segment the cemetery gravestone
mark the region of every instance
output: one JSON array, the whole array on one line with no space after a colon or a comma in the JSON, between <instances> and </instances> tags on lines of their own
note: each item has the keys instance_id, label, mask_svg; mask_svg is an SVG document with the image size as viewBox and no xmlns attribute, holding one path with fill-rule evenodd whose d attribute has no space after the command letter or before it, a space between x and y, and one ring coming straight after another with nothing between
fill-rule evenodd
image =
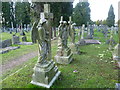
<instances>
[{"instance_id":1,"label":"cemetery gravestone","mask_svg":"<svg viewBox=\"0 0 120 90\"><path fill-rule=\"evenodd\" d=\"M55 57L56 62L60 64L68 64L73 60L72 56L74 55L71 53L71 49L67 46L68 40L67 42L68 36L68 27L66 21L63 21L63 16L61 16L61 19L60 24L58 28L58 34L59 32L58 37L58 46L57 55Z\"/></svg>"},{"instance_id":2,"label":"cemetery gravestone","mask_svg":"<svg viewBox=\"0 0 120 90\"><path fill-rule=\"evenodd\" d=\"M85 45L84 35L85 25L83 23L82 28L81 38L78 43L80 45Z\"/></svg>"},{"instance_id":3,"label":"cemetery gravestone","mask_svg":"<svg viewBox=\"0 0 120 90\"><path fill-rule=\"evenodd\" d=\"M22 36L22 41L24 42L28 41L27 40L26 36Z\"/></svg>"},{"instance_id":4,"label":"cemetery gravestone","mask_svg":"<svg viewBox=\"0 0 120 90\"><path fill-rule=\"evenodd\" d=\"M91 25L89 25L88 30L88 34L86 38L89 39L93 39L93 29Z\"/></svg>"},{"instance_id":5,"label":"cemetery gravestone","mask_svg":"<svg viewBox=\"0 0 120 90\"><path fill-rule=\"evenodd\" d=\"M12 38L12 42L13 44L17 44L20 43L19 36L13 36Z\"/></svg>"},{"instance_id":6,"label":"cemetery gravestone","mask_svg":"<svg viewBox=\"0 0 120 90\"><path fill-rule=\"evenodd\" d=\"M54 63L52 59L51 61L51 45L50 30L50 18L53 18L53 16L50 12L50 8L49 4L44 4L44 13L41 13L41 18L39 22L37 28L38 26L38 39L37 37L39 48L39 52L38 61L34 68L34 74L33 74L31 83L35 85L42 86L48 88L52 87L51 86L58 77L60 74L60 72L55 64L55 61Z\"/></svg>"},{"instance_id":7,"label":"cemetery gravestone","mask_svg":"<svg viewBox=\"0 0 120 90\"><path fill-rule=\"evenodd\" d=\"M8 40L0 41L0 48L3 48L8 47L12 45L12 40L10 39L6 39Z\"/></svg>"},{"instance_id":8,"label":"cemetery gravestone","mask_svg":"<svg viewBox=\"0 0 120 90\"><path fill-rule=\"evenodd\" d=\"M78 45L75 44L75 27L73 27L77 24L73 23L72 24L71 15L69 18L68 24L69 24L68 28L69 26L68 30L69 28L69 35L71 39L71 41L69 45L72 52L76 54L77 53L78 55Z\"/></svg>"},{"instance_id":9,"label":"cemetery gravestone","mask_svg":"<svg viewBox=\"0 0 120 90\"><path fill-rule=\"evenodd\" d=\"M112 50L113 48L114 44L113 40L114 42L113 37L113 33L114 27L112 25L111 30L110 38L109 49Z\"/></svg>"}]
</instances>

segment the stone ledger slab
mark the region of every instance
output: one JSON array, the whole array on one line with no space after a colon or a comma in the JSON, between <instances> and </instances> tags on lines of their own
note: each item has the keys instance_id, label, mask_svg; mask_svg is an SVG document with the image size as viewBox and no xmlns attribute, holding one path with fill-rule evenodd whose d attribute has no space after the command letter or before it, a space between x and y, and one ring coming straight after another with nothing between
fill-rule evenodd
<instances>
[{"instance_id":1,"label":"stone ledger slab","mask_svg":"<svg viewBox=\"0 0 120 90\"><path fill-rule=\"evenodd\" d=\"M18 43L18 45L33 45L33 43L31 42L22 42Z\"/></svg>"},{"instance_id":2,"label":"stone ledger slab","mask_svg":"<svg viewBox=\"0 0 120 90\"><path fill-rule=\"evenodd\" d=\"M95 40L85 39L85 43L88 44L100 44L102 43L98 40Z\"/></svg>"},{"instance_id":3,"label":"stone ledger slab","mask_svg":"<svg viewBox=\"0 0 120 90\"><path fill-rule=\"evenodd\" d=\"M15 50L21 47L19 46L17 47L8 47L1 49L0 50L0 54L3 54L8 52L12 50Z\"/></svg>"},{"instance_id":4,"label":"stone ledger slab","mask_svg":"<svg viewBox=\"0 0 120 90\"><path fill-rule=\"evenodd\" d=\"M61 72L57 70L59 69L57 68L59 67L55 66L55 61L54 63L51 59L51 61L47 61L47 63L41 64L37 63L34 68L34 74L32 75L32 79L31 84L33 84L38 86L47 87L45 88L50 88L55 81L57 79Z\"/></svg>"}]
</instances>

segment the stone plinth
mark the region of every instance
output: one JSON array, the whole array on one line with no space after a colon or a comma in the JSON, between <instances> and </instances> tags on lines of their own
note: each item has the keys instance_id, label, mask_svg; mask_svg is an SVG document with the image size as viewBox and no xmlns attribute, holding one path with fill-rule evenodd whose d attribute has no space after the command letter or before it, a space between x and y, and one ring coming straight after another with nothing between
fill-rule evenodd
<instances>
[{"instance_id":1,"label":"stone plinth","mask_svg":"<svg viewBox=\"0 0 120 90\"><path fill-rule=\"evenodd\" d=\"M56 63L63 64L68 64L73 60L72 55L73 57L73 52L72 54L71 49L67 48L68 49L62 50L58 49L57 54L54 58L55 58L56 62Z\"/></svg>"},{"instance_id":2,"label":"stone plinth","mask_svg":"<svg viewBox=\"0 0 120 90\"><path fill-rule=\"evenodd\" d=\"M70 43L69 46L73 54L78 54L77 49L78 48L76 44Z\"/></svg>"},{"instance_id":3,"label":"stone plinth","mask_svg":"<svg viewBox=\"0 0 120 90\"><path fill-rule=\"evenodd\" d=\"M113 54L113 60L116 60L120 62L120 44L117 44L114 49Z\"/></svg>"},{"instance_id":4,"label":"stone plinth","mask_svg":"<svg viewBox=\"0 0 120 90\"><path fill-rule=\"evenodd\" d=\"M58 70L57 66L55 66L55 61L54 63L51 59L51 61L47 61L42 64L38 63L35 65L34 70L34 74L32 75L32 79L31 83L35 85L44 87L48 88L52 87L51 86L58 77L59 76L61 72L59 71Z\"/></svg>"}]
</instances>

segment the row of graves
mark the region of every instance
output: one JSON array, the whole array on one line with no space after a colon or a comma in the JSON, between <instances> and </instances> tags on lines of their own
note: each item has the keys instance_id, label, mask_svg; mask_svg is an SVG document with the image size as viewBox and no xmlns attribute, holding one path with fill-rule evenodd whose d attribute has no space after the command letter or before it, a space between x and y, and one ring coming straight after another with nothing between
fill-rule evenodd
<instances>
[{"instance_id":1,"label":"row of graves","mask_svg":"<svg viewBox=\"0 0 120 90\"><path fill-rule=\"evenodd\" d=\"M8 52L12 50L15 50L20 48L20 46L11 46L14 45L30 45L34 44L31 42L27 42L27 38L24 31L23 30L20 34L20 37L15 34L12 35L12 39L2 40L0 42L0 54L3 54ZM23 42L20 42L20 38L22 41Z\"/></svg>"},{"instance_id":2,"label":"row of graves","mask_svg":"<svg viewBox=\"0 0 120 90\"><path fill-rule=\"evenodd\" d=\"M31 30L31 36L32 42L27 42L27 39L25 34L22 30L22 33L20 34L22 37L22 42L20 42L19 37L15 35L14 34L11 41L11 39L0 42L0 46L2 50L1 53L4 53L10 50L14 50L14 48L20 48L19 46L17 47L11 47L12 44L23 45L31 45L34 43L38 43L38 60L34 67L34 72L32 76L32 79L30 83L35 85L44 87L49 88L51 87L54 82L58 79L61 73L58 68L56 64L61 64L66 65L72 63L73 59L73 54L81 54L80 48L79 47L83 45L96 44L101 44L101 42L100 41L95 39L97 37L94 37L94 30L99 30L97 31L103 33L103 34L106 39L106 44L109 44L109 50L113 50L113 60L117 60L120 67L120 32L119 35L119 43L117 44L113 38L113 34L117 35L118 33L118 28L114 27L109 28L106 26L100 25L102 26L90 25L88 24L86 28L85 27L84 23L77 34L77 32L75 30L75 23L72 22L71 17L69 17L69 21L68 22L63 20L63 16L61 16L58 28L57 27L57 32L51 25L51 19L53 19L53 13L50 13L50 5L48 4L44 4L44 12L41 12L40 14L40 18L39 22L34 22L32 27ZM56 38L58 41L58 46L56 55L54 57L55 63L52 59L51 50L51 40L55 40ZM78 33L78 36L79 39L76 44L75 39L75 38ZM68 37L70 37L71 41L69 43L68 41ZM109 39L107 41L107 37L110 35ZM116 84L117 88L119 85L120 84ZM58 32L58 35L55 33ZM52 31L51 28L53 29ZM86 33L86 38L85 36ZM13 49L8 49L11 48ZM114 47L115 45L115 49Z\"/></svg>"},{"instance_id":3,"label":"row of graves","mask_svg":"<svg viewBox=\"0 0 120 90\"><path fill-rule=\"evenodd\" d=\"M26 24L22 25L23 24L20 25L16 24L16 28L15 29L12 25L12 28L3 27L1 28L1 32L9 32L11 35L14 31L15 32L17 33L22 31L23 29L25 32L29 32L31 29L31 25L30 24ZM23 27L22 28L22 26L23 26Z\"/></svg>"},{"instance_id":4,"label":"row of graves","mask_svg":"<svg viewBox=\"0 0 120 90\"><path fill-rule=\"evenodd\" d=\"M50 12L50 5L48 4L44 4L44 12L40 13L40 20L38 24L35 21L32 28L32 32L33 40L35 43L37 39L38 43L39 51L38 57L38 61L35 66L34 68L34 72L32 76L32 80L31 83L35 85L44 87L49 88L50 88L55 81L60 76L61 72L60 70L59 72L57 65L56 67L56 63L60 64L64 64L65 65L70 64L73 60L73 54L81 54L79 47L82 45L96 44L100 44L102 43L98 40L95 40L94 37L94 29L100 27L93 27L92 25L88 25L87 30L87 37L84 37L85 31L86 33L85 25L83 24L81 29L80 30L79 34L78 32L79 39L77 43L75 43L75 34L76 36L75 27L75 23L72 22L71 17L69 17L69 21L68 22L63 20L63 16L62 15L59 23L61 24L58 27L58 34L57 38L58 42L58 47L56 55L54 57L55 62L52 60L51 55L51 32L50 32L51 27L50 22L51 24L51 19L53 18L53 14L51 13ZM113 54L113 59L119 61L120 59L120 42L115 48ZM109 41L109 49L113 48L114 41L113 38L113 26L111 29ZM69 35L71 39L71 42L68 43L68 39ZM106 35L106 32L103 33L100 28L100 30L97 31L100 32L101 32ZM56 32L55 30L54 32ZM119 85L118 83L117 85ZM56 38L56 35L55 36ZM76 52L73 52L74 51Z\"/></svg>"}]
</instances>

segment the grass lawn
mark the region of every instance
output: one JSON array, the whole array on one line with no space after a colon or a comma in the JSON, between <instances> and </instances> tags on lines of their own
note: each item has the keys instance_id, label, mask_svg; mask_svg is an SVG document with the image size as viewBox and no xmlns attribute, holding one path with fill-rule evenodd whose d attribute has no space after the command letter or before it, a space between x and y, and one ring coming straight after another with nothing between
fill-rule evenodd
<instances>
[{"instance_id":1,"label":"grass lawn","mask_svg":"<svg viewBox=\"0 0 120 90\"><path fill-rule=\"evenodd\" d=\"M101 33L96 32L95 35L95 36L100 38L98 39L103 43L99 45L92 45L80 46L79 48L82 53L81 55L77 55L77 54L73 56L74 59L70 64L66 65L61 65L57 64L58 67L61 72L62 72L59 80L57 80L51 88L115 88L115 83L118 83L118 70L115 65L116 65L116 62L112 60L112 55L110 50L108 50L108 45L104 43L105 41ZM38 58L36 57L31 59L23 65L16 67L14 70L14 72L16 68L20 70L14 74L13 74L10 76L9 76L1 82L3 88L43 88L30 84L31 78L32 80L33 68L36 63ZM52 41L52 58L54 61L54 56L56 55L57 47L57 40L53 40L55 41ZM117 42L117 36L114 36L114 38ZM77 42L78 38L78 36L76 39ZM9 55L6 55L6 59L7 57ZM36 47L35 45L33 48ZM12 54L15 55L15 53ZM32 47L27 47L30 48ZM25 48L27 48L26 46ZM21 51L22 53L22 50ZM75 71L77 72L74 72Z\"/></svg>"}]
</instances>

